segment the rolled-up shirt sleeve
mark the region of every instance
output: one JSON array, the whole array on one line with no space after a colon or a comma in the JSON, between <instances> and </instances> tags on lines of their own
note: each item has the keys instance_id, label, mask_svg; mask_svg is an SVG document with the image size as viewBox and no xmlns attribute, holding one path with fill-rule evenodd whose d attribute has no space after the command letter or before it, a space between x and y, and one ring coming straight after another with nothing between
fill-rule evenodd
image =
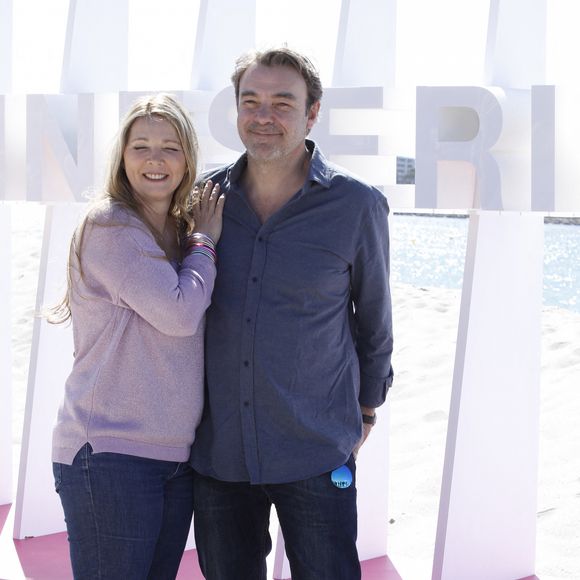
<instances>
[{"instance_id":1,"label":"rolled-up shirt sleeve","mask_svg":"<svg viewBox=\"0 0 580 580\"><path fill-rule=\"evenodd\" d=\"M351 295L353 304L354 336L360 371L360 385L359 402L362 406L374 408L380 406L385 400L394 377L391 362L393 347L392 310L389 277L390 272L388 215L389 210L386 198L380 198L369 211L364 222L360 224L361 230L359 246L352 269L352 290Z\"/></svg>"}]
</instances>

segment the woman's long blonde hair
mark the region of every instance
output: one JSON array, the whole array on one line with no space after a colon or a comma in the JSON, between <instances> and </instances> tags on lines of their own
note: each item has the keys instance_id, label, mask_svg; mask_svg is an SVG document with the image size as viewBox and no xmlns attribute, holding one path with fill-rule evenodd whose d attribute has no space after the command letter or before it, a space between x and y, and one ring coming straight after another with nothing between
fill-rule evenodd
<instances>
[{"instance_id":1,"label":"woman's long blonde hair","mask_svg":"<svg viewBox=\"0 0 580 580\"><path fill-rule=\"evenodd\" d=\"M188 232L192 231L194 223L191 216L192 194L197 176L198 150L197 136L188 112L173 96L165 93L160 93L140 98L134 102L122 121L111 151L105 179L104 189L95 201L100 202L107 200L120 204L131 210L140 217L151 230L153 235L158 237L144 217L138 200L135 196L125 170L123 158L131 127L137 119L145 117L159 117L169 122L176 129L185 158L186 166L184 177L175 191L167 214L173 217L180 228ZM48 322L56 324L63 323L71 319L72 259L75 257L82 276L81 259L82 240L87 218L85 218L75 232L71 241L67 271L67 290L62 301L49 311Z\"/></svg>"}]
</instances>

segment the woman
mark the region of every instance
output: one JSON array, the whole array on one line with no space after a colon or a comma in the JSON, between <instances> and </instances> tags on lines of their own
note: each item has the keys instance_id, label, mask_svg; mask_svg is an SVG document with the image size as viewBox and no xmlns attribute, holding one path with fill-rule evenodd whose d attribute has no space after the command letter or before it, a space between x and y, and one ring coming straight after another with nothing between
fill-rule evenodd
<instances>
[{"instance_id":1,"label":"woman","mask_svg":"<svg viewBox=\"0 0 580 580\"><path fill-rule=\"evenodd\" d=\"M215 245L220 235L224 199L210 181L200 192L193 188L196 177L197 141L188 113L172 97L162 94L137 100L123 121L111 157L104 193L76 231L70 249L68 293L53 315L55 323L72 318L75 351L74 363L53 435L54 483L64 508L74 577L84 579L175 579L187 537L192 513L192 471L187 461L203 406L203 345L204 313L209 304L215 276Z\"/></svg>"}]
</instances>

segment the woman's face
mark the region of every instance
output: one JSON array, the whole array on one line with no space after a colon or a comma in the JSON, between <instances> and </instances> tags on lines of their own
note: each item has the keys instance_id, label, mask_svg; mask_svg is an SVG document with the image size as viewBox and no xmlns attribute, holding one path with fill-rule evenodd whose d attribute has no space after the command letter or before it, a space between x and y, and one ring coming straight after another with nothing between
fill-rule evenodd
<instances>
[{"instance_id":1,"label":"woman's face","mask_svg":"<svg viewBox=\"0 0 580 580\"><path fill-rule=\"evenodd\" d=\"M148 206L162 204L170 205L174 193L180 184L186 172L187 167L185 157L177 131L168 121L158 116L151 116L138 118L130 128L127 143L123 155L125 171L134 194L139 202Z\"/></svg>"}]
</instances>

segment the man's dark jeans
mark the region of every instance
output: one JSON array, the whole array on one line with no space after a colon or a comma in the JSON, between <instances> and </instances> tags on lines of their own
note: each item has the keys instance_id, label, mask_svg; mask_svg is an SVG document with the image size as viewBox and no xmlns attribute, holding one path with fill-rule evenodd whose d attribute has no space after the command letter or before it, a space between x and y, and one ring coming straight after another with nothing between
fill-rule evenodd
<instances>
[{"instance_id":1,"label":"man's dark jeans","mask_svg":"<svg viewBox=\"0 0 580 580\"><path fill-rule=\"evenodd\" d=\"M347 488L335 488L328 473L302 481L282 484L252 485L248 483L227 483L195 473L194 516L196 542L201 569L208 580L266 580L266 557L273 545L268 531L271 505L275 505L284 537L293 580L358 580L361 574L356 546L357 524L355 474L355 462L351 457L347 464L353 474L353 483Z\"/></svg>"}]
</instances>

